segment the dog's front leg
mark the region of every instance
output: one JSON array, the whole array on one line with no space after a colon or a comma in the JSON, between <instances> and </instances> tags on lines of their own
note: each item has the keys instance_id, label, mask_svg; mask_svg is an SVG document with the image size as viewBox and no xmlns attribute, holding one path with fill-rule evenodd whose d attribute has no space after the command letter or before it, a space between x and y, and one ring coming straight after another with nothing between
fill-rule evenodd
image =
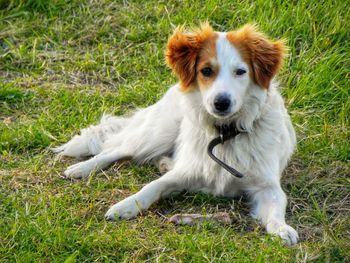
<instances>
[{"instance_id":1,"label":"dog's front leg","mask_svg":"<svg viewBox=\"0 0 350 263\"><path fill-rule=\"evenodd\" d=\"M286 195L281 188L280 185L266 187L253 193L251 193L252 195L253 206L252 215L261 221L261 223L265 226L268 233L280 236L286 244L291 245L296 244L298 240L298 234L295 229L285 223L285 211L287 203Z\"/></svg>"},{"instance_id":2,"label":"dog's front leg","mask_svg":"<svg viewBox=\"0 0 350 263\"><path fill-rule=\"evenodd\" d=\"M113 220L117 218L128 219L135 217L141 212L147 210L152 204L160 199L165 197L174 192L179 192L185 190L185 187L182 182L178 179L178 174L175 170L171 170L158 179L150 183L143 187L140 191L133 195L119 202L111 207L107 212L105 216L107 220Z\"/></svg>"}]
</instances>

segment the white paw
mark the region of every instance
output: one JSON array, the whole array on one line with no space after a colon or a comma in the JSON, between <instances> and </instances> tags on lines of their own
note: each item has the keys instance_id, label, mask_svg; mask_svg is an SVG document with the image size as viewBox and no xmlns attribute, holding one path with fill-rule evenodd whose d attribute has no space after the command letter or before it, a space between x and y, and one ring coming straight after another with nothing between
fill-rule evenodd
<instances>
[{"instance_id":1,"label":"white paw","mask_svg":"<svg viewBox=\"0 0 350 263\"><path fill-rule=\"evenodd\" d=\"M131 196L121 201L109 208L109 209L105 215L106 220L114 220L118 218L125 219L130 219L136 217L142 210L141 204L133 197L135 196Z\"/></svg>"},{"instance_id":2,"label":"white paw","mask_svg":"<svg viewBox=\"0 0 350 263\"><path fill-rule=\"evenodd\" d=\"M173 160L169 157L162 157L157 163L157 165L161 174L164 174L169 171L173 168Z\"/></svg>"},{"instance_id":3,"label":"white paw","mask_svg":"<svg viewBox=\"0 0 350 263\"><path fill-rule=\"evenodd\" d=\"M65 170L64 174L66 177L73 178L83 178L88 177L93 170L95 168L87 161L83 162L81 162L70 166Z\"/></svg>"},{"instance_id":4,"label":"white paw","mask_svg":"<svg viewBox=\"0 0 350 263\"><path fill-rule=\"evenodd\" d=\"M50 148L50 150L54 153L58 154L64 151L66 147L66 144L63 144L63 145L55 147Z\"/></svg>"},{"instance_id":5,"label":"white paw","mask_svg":"<svg viewBox=\"0 0 350 263\"><path fill-rule=\"evenodd\" d=\"M292 227L286 224L282 224L280 225L276 224L272 224L267 226L267 232L272 234L277 235L282 238L285 244L291 246L289 245L294 245L298 242L299 236L296 230Z\"/></svg>"},{"instance_id":6,"label":"white paw","mask_svg":"<svg viewBox=\"0 0 350 263\"><path fill-rule=\"evenodd\" d=\"M88 147L88 143L87 143L85 138L81 136L76 135L68 142L62 145L57 147L51 148L51 151L62 156L66 156L78 158L85 157L91 155L91 154Z\"/></svg>"}]
</instances>

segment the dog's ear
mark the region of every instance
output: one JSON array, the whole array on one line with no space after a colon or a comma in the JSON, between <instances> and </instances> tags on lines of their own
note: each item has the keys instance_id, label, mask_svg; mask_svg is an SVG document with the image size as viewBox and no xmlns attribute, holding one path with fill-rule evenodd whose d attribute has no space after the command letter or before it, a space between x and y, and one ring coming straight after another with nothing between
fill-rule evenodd
<instances>
[{"instance_id":1,"label":"dog's ear","mask_svg":"<svg viewBox=\"0 0 350 263\"><path fill-rule=\"evenodd\" d=\"M178 27L170 37L167 44L166 54L166 61L167 63L178 77L179 77L182 90L188 90L195 81L196 77L196 63L199 52L204 42L211 37L214 33L212 27L207 23L201 25L199 29L194 30L191 32L185 32L184 27Z\"/></svg>"},{"instance_id":2,"label":"dog's ear","mask_svg":"<svg viewBox=\"0 0 350 263\"><path fill-rule=\"evenodd\" d=\"M281 66L287 50L284 40L273 41L269 40L266 36L258 31L255 25L249 24L234 32L230 32L228 35L228 39L236 46L240 49L244 59L248 60L252 70L254 80L261 88L267 89L269 86L272 79L276 74Z\"/></svg>"}]
</instances>

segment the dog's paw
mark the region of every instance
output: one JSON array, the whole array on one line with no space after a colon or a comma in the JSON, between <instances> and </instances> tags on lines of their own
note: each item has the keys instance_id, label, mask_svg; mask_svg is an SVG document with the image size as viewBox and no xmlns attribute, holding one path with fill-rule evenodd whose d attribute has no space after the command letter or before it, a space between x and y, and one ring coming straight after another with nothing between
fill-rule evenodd
<instances>
[{"instance_id":1,"label":"dog's paw","mask_svg":"<svg viewBox=\"0 0 350 263\"><path fill-rule=\"evenodd\" d=\"M85 137L78 135L76 135L68 142L60 146L51 148L50 149L52 152L57 154L61 156L65 156L77 158L81 158L86 157L91 155L88 145L88 143Z\"/></svg>"},{"instance_id":2,"label":"dog's paw","mask_svg":"<svg viewBox=\"0 0 350 263\"><path fill-rule=\"evenodd\" d=\"M174 163L173 159L165 156L161 158L156 162L156 166L158 166L158 168L161 174L164 174L172 169L174 165L173 163Z\"/></svg>"},{"instance_id":3,"label":"dog's paw","mask_svg":"<svg viewBox=\"0 0 350 263\"><path fill-rule=\"evenodd\" d=\"M289 245L294 245L298 242L299 238L299 236L296 230L292 227L286 224L280 224L282 225L274 224L272 226L270 225L267 226L267 232L272 234L277 235L282 238L283 241L286 245L291 246Z\"/></svg>"},{"instance_id":4,"label":"dog's paw","mask_svg":"<svg viewBox=\"0 0 350 263\"><path fill-rule=\"evenodd\" d=\"M119 218L124 219L130 219L136 217L142 210L141 204L132 196L130 196L109 208L109 209L105 215L106 220L114 220Z\"/></svg>"},{"instance_id":5,"label":"dog's paw","mask_svg":"<svg viewBox=\"0 0 350 263\"><path fill-rule=\"evenodd\" d=\"M88 177L93 170L93 167L90 166L88 162L84 161L86 162L81 162L70 166L64 171L64 175L67 177L76 179Z\"/></svg>"},{"instance_id":6,"label":"dog's paw","mask_svg":"<svg viewBox=\"0 0 350 263\"><path fill-rule=\"evenodd\" d=\"M64 152L65 148L66 148L66 144L63 144L63 145L55 147L49 148L53 153L58 154L62 154L60 153Z\"/></svg>"}]
</instances>

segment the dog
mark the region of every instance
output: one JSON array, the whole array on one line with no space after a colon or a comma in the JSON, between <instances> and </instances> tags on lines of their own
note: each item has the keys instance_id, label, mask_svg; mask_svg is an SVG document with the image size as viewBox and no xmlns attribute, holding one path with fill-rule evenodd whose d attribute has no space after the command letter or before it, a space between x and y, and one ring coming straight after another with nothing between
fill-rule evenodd
<instances>
[{"instance_id":1,"label":"dog","mask_svg":"<svg viewBox=\"0 0 350 263\"><path fill-rule=\"evenodd\" d=\"M112 206L104 216L111 221L117 218L128 219L133 218L159 200L174 192L189 191L200 191L218 196L234 197L243 193L250 199L252 216L261 222L267 232L281 237L285 243L292 245L297 243L299 237L297 231L285 222L286 196L280 185L280 177L295 148L296 136L275 79L285 57L286 47L283 40L274 41L258 31L255 25L248 24L235 31L225 32L215 32L209 24L205 23L198 28L187 32L184 27L178 27L170 37L166 49L166 61L179 80L177 84L171 87L158 102L129 116L119 117L104 115L98 125L84 129L67 143L53 150L60 155L79 158L94 157L68 167L64 174L71 178L85 178L93 172L106 168L114 162L126 159L131 159L139 164L155 160L164 174L159 178L146 185L138 192ZM241 178L233 175L207 154L207 148L213 138L222 136L219 129L225 125L234 127L237 132L234 137L217 146L213 151L217 158L243 175Z\"/></svg>"}]
</instances>

